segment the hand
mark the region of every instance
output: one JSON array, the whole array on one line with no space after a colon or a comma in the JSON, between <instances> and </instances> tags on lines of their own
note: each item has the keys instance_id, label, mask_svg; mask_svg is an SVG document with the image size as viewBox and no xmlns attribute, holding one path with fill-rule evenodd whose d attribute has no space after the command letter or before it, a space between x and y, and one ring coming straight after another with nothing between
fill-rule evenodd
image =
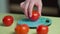
<instances>
[{"instance_id":1,"label":"hand","mask_svg":"<svg viewBox=\"0 0 60 34\"><path fill-rule=\"evenodd\" d=\"M28 17L28 13L29 11L29 16L32 17L32 12L34 5L38 8L38 11L41 16L42 6L42 0L26 0L20 4L20 7L24 10L24 14Z\"/></svg>"}]
</instances>

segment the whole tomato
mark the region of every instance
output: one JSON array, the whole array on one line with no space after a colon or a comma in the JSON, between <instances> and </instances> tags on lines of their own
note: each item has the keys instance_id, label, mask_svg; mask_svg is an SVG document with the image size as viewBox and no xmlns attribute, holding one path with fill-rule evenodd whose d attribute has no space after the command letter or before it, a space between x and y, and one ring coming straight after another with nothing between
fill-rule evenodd
<instances>
[{"instance_id":1,"label":"whole tomato","mask_svg":"<svg viewBox=\"0 0 60 34\"><path fill-rule=\"evenodd\" d=\"M37 28L37 34L48 34L48 26L43 25L39 25Z\"/></svg>"},{"instance_id":2,"label":"whole tomato","mask_svg":"<svg viewBox=\"0 0 60 34\"><path fill-rule=\"evenodd\" d=\"M30 17L28 18L32 21L34 21L38 20L38 19L40 15L38 11L37 10L33 10L32 13L32 17Z\"/></svg>"},{"instance_id":3,"label":"whole tomato","mask_svg":"<svg viewBox=\"0 0 60 34\"><path fill-rule=\"evenodd\" d=\"M3 23L5 26L9 26L12 25L13 21L14 20L12 16L8 15L9 16L5 16L3 19Z\"/></svg>"},{"instance_id":4,"label":"whole tomato","mask_svg":"<svg viewBox=\"0 0 60 34\"><path fill-rule=\"evenodd\" d=\"M28 25L24 24L20 24L22 25L17 25L15 29L16 34L28 34L29 30L29 29Z\"/></svg>"}]
</instances>

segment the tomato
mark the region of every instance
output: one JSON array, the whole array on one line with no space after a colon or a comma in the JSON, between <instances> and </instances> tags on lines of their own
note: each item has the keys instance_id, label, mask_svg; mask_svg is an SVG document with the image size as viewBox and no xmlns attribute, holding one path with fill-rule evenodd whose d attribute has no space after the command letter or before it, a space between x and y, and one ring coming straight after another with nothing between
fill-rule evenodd
<instances>
[{"instance_id":1,"label":"tomato","mask_svg":"<svg viewBox=\"0 0 60 34\"><path fill-rule=\"evenodd\" d=\"M32 13L32 17L29 17L31 21L35 21L38 20L38 19L40 15L38 11L37 10L33 10Z\"/></svg>"},{"instance_id":2,"label":"tomato","mask_svg":"<svg viewBox=\"0 0 60 34\"><path fill-rule=\"evenodd\" d=\"M22 25L17 25L15 29L16 34L27 34L29 32L29 28L28 25L24 24L20 24Z\"/></svg>"},{"instance_id":3,"label":"tomato","mask_svg":"<svg viewBox=\"0 0 60 34\"><path fill-rule=\"evenodd\" d=\"M9 16L5 16L3 19L3 23L5 26L9 26L12 25L14 19L12 18L14 17L7 15Z\"/></svg>"},{"instance_id":4,"label":"tomato","mask_svg":"<svg viewBox=\"0 0 60 34\"><path fill-rule=\"evenodd\" d=\"M48 32L48 26L43 25L39 25L37 28L37 34L47 34Z\"/></svg>"}]
</instances>

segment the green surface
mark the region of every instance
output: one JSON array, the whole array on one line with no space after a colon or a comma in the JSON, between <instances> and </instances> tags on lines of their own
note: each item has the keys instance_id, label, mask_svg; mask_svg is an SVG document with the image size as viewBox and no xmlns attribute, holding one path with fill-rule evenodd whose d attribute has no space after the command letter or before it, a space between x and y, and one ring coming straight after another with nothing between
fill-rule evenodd
<instances>
[{"instance_id":1,"label":"green surface","mask_svg":"<svg viewBox=\"0 0 60 34\"><path fill-rule=\"evenodd\" d=\"M22 18L25 18L25 16L20 14L0 14L0 34L15 34L14 29L17 24L17 21ZM56 17L54 17L42 16L43 17L49 18L53 21L52 22L51 26L49 26L49 30L48 34L60 34L60 18ZM2 20L4 16L7 16L5 15L10 15L14 17L14 23L9 27L4 26ZM36 34L36 29L30 29L29 34Z\"/></svg>"}]
</instances>

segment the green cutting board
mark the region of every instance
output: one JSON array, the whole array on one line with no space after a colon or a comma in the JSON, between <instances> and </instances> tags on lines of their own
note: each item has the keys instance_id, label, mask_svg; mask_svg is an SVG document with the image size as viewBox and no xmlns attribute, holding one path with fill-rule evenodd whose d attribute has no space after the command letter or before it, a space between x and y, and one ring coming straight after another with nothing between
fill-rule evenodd
<instances>
[{"instance_id":1,"label":"green cutting board","mask_svg":"<svg viewBox=\"0 0 60 34\"><path fill-rule=\"evenodd\" d=\"M17 21L24 17L25 19L25 16L21 14L0 14L0 34L15 34L14 28L16 27L17 23ZM43 16L41 17L50 18L52 20L52 24L49 26L49 30L48 34L60 34L60 18L58 17L53 17ZM12 25L8 27L4 26L2 20L4 16L7 16L5 15L10 15L14 17L14 23ZM36 29L30 29L28 34L36 34Z\"/></svg>"}]
</instances>

